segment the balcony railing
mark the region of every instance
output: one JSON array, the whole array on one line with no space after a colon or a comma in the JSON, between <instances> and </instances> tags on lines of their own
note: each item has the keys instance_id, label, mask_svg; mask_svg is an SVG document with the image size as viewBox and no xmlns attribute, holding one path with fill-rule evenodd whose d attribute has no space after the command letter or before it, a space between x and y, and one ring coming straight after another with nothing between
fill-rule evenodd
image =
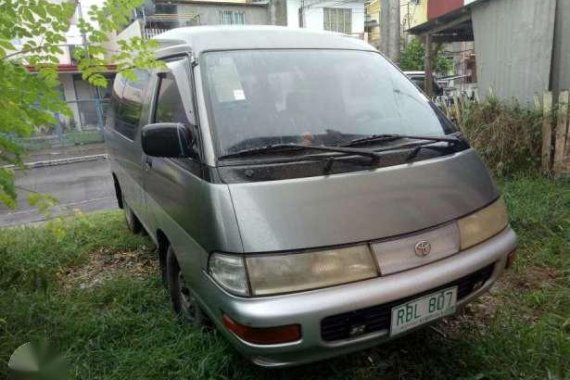
<instances>
[{"instance_id":1,"label":"balcony railing","mask_svg":"<svg viewBox=\"0 0 570 380\"><path fill-rule=\"evenodd\" d=\"M177 27L185 26L200 25L200 19L199 14L191 12L187 13L167 14L159 14L159 13L144 17L143 28L143 37L149 39L159 34Z\"/></svg>"},{"instance_id":2,"label":"balcony railing","mask_svg":"<svg viewBox=\"0 0 570 380\"><path fill-rule=\"evenodd\" d=\"M150 39L158 35L171 29L173 28L161 28L149 27L145 27L143 33L143 37L146 39Z\"/></svg>"}]
</instances>

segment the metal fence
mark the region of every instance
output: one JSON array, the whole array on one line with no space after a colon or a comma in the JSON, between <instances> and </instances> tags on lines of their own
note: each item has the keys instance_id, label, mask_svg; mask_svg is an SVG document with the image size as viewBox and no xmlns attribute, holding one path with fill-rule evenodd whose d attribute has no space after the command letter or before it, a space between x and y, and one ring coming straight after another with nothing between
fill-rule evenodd
<instances>
[{"instance_id":1,"label":"metal fence","mask_svg":"<svg viewBox=\"0 0 570 380\"><path fill-rule=\"evenodd\" d=\"M17 142L24 146L27 150L32 151L70 146L96 143L100 143L104 141L102 130L103 128L109 106L108 100L91 99L87 100L67 101L71 114L69 117L58 114L54 115L58 122L54 125L40 126L36 128L34 135L30 137L17 139Z\"/></svg>"}]
</instances>

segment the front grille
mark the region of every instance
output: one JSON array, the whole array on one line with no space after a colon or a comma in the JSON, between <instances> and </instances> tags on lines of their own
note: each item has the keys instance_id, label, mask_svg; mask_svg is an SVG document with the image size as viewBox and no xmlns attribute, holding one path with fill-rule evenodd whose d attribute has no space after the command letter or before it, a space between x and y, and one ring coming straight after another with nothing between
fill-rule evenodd
<instances>
[{"instance_id":1,"label":"front grille","mask_svg":"<svg viewBox=\"0 0 570 380\"><path fill-rule=\"evenodd\" d=\"M481 284L487 281L491 276L493 272L494 265L490 265L471 274L439 287L407 298L398 300L388 303L331 316L324 318L321 322L321 336L324 341L333 341L351 338L351 329L358 328L358 335L389 329L391 321L391 310L393 307L436 291L450 287L457 286L458 290L457 297L458 301L463 299L473 292L473 288L477 283Z\"/></svg>"}]
</instances>

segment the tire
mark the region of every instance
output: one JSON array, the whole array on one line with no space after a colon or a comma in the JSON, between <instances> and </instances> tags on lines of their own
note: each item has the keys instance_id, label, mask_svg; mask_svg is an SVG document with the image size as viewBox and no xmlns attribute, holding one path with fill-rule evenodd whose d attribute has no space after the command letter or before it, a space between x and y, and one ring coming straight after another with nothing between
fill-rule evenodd
<instances>
[{"instance_id":1,"label":"tire","mask_svg":"<svg viewBox=\"0 0 570 380\"><path fill-rule=\"evenodd\" d=\"M141 233L143 229L142 225L137 217L133 212L126 201L123 194L122 199L123 211L125 218L126 223L129 230L134 233L137 234Z\"/></svg>"},{"instance_id":2,"label":"tire","mask_svg":"<svg viewBox=\"0 0 570 380\"><path fill-rule=\"evenodd\" d=\"M198 328L209 328L208 319L197 303L189 288L185 285L184 277L181 271L173 248L169 245L166 258L166 274L169 294L171 299L174 311L180 319Z\"/></svg>"}]
</instances>

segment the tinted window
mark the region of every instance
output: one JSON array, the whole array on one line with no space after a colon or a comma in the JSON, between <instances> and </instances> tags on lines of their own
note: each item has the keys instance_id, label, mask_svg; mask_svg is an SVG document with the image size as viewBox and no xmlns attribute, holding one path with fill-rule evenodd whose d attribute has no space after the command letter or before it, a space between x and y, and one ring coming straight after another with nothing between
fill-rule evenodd
<instances>
[{"instance_id":1,"label":"tinted window","mask_svg":"<svg viewBox=\"0 0 570 380\"><path fill-rule=\"evenodd\" d=\"M167 73L159 80L159 92L158 92L156 108L154 118L154 122L158 123L163 122L177 122L186 125L190 124L188 116L184 107L177 83L171 73Z\"/></svg>"},{"instance_id":2,"label":"tinted window","mask_svg":"<svg viewBox=\"0 0 570 380\"><path fill-rule=\"evenodd\" d=\"M356 138L377 134L443 135L455 131L454 127L420 91L403 75L379 54L373 52L322 50L258 50L252 51L211 52L203 55L202 67L212 123L216 129L220 155L270 144L300 143L318 145L338 145Z\"/></svg>"},{"instance_id":3,"label":"tinted window","mask_svg":"<svg viewBox=\"0 0 570 380\"><path fill-rule=\"evenodd\" d=\"M183 124L195 134L198 133L192 122L193 119L188 111L190 100L187 96L186 99L187 107L184 106L184 100L182 97L176 80L172 73L162 74L158 84L158 91L153 120L156 123L170 123L174 122ZM199 158L198 138L194 138L193 153L192 158ZM181 86L188 85L185 81L185 77L179 77Z\"/></svg>"},{"instance_id":4,"label":"tinted window","mask_svg":"<svg viewBox=\"0 0 570 380\"><path fill-rule=\"evenodd\" d=\"M142 110L143 96L144 89L148 82L150 77L150 72L143 70L134 70L137 77L136 81L127 81L123 76L118 76L114 83L112 96L114 127L117 132L130 139L134 139L139 125Z\"/></svg>"}]
</instances>

